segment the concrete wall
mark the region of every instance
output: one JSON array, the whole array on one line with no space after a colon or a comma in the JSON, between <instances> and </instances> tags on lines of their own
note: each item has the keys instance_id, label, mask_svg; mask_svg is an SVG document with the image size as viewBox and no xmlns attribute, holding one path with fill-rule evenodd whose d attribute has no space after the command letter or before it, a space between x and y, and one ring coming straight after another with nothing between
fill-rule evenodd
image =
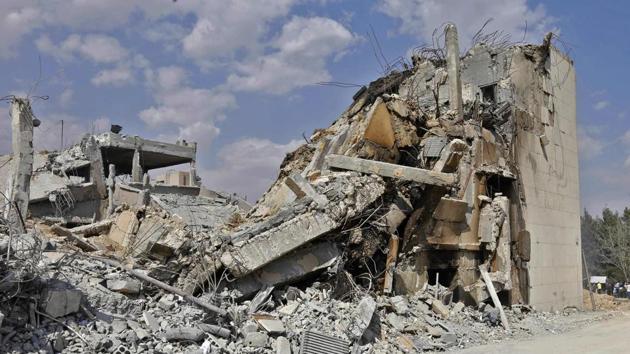
<instances>
[{"instance_id":1,"label":"concrete wall","mask_svg":"<svg viewBox=\"0 0 630 354\"><path fill-rule=\"evenodd\" d=\"M517 116L518 130L516 149L524 199L523 206L525 225L531 236L531 258L529 264L529 303L540 310L561 310L567 306L582 306L582 279L580 232L580 209L577 144L576 135L576 88L573 64L558 51L552 47L546 66L546 75L535 70L534 63L524 58L520 52L515 53L512 62L512 80L516 106L527 111ZM541 133L549 140L548 144L541 143Z\"/></svg>"}]
</instances>

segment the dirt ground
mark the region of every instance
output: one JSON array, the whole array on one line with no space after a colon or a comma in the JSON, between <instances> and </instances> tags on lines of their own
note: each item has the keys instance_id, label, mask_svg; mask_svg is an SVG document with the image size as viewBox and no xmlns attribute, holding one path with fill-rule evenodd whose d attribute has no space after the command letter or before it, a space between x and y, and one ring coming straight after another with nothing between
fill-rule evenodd
<instances>
[{"instance_id":1,"label":"dirt ground","mask_svg":"<svg viewBox=\"0 0 630 354\"><path fill-rule=\"evenodd\" d=\"M465 349L456 353L479 354L508 353L512 354L527 353L628 353L628 336L630 332L630 313L616 311L611 313L608 319L587 321L579 328L560 334L536 335L528 339L515 341L508 341ZM591 315L598 314L590 312Z\"/></svg>"},{"instance_id":2,"label":"dirt ground","mask_svg":"<svg viewBox=\"0 0 630 354\"><path fill-rule=\"evenodd\" d=\"M533 330L530 337L524 338L512 338L497 343L468 348L456 353L479 354L508 353L512 354L527 353L630 353L628 338L630 332L630 301L626 299L619 299L603 294L594 294L594 299L597 311L589 311L577 312L554 321L548 328L539 331ZM584 291L584 299L583 306L584 310L590 310L592 305L588 291Z\"/></svg>"}]
</instances>

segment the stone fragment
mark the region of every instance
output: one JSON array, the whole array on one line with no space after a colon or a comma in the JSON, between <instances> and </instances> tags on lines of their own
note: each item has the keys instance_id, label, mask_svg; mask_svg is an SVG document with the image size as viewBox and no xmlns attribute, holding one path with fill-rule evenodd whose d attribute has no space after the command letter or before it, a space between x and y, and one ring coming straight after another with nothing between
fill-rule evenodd
<instances>
[{"instance_id":1,"label":"stone fragment","mask_svg":"<svg viewBox=\"0 0 630 354\"><path fill-rule=\"evenodd\" d=\"M74 289L48 289L42 305L45 313L54 318L61 317L79 311L82 297L81 291Z\"/></svg>"},{"instance_id":2,"label":"stone fragment","mask_svg":"<svg viewBox=\"0 0 630 354\"><path fill-rule=\"evenodd\" d=\"M297 301L290 301L287 305L280 307L277 311L282 315L288 316L294 314L297 309L300 305Z\"/></svg>"},{"instance_id":3,"label":"stone fragment","mask_svg":"<svg viewBox=\"0 0 630 354\"><path fill-rule=\"evenodd\" d=\"M160 331L161 329L158 321L152 314L148 312L144 312L143 314L143 318L146 325L155 333Z\"/></svg>"},{"instance_id":4,"label":"stone fragment","mask_svg":"<svg viewBox=\"0 0 630 354\"><path fill-rule=\"evenodd\" d=\"M130 236L135 232L138 226L139 222L136 216L136 213L130 210L125 210L117 217L109 232L108 238L113 242L120 248L126 248L130 240Z\"/></svg>"},{"instance_id":5,"label":"stone fragment","mask_svg":"<svg viewBox=\"0 0 630 354\"><path fill-rule=\"evenodd\" d=\"M67 344L62 332L58 332L55 337L52 345L55 352L61 352L66 348Z\"/></svg>"},{"instance_id":6,"label":"stone fragment","mask_svg":"<svg viewBox=\"0 0 630 354\"><path fill-rule=\"evenodd\" d=\"M252 332L246 334L243 343L245 346L259 348L263 348L267 346L268 344L268 336L266 333L260 332Z\"/></svg>"},{"instance_id":7,"label":"stone fragment","mask_svg":"<svg viewBox=\"0 0 630 354\"><path fill-rule=\"evenodd\" d=\"M427 329L428 334L432 336L433 337L439 338L440 337L445 333L443 329L439 327L432 326L428 326Z\"/></svg>"},{"instance_id":8,"label":"stone fragment","mask_svg":"<svg viewBox=\"0 0 630 354\"><path fill-rule=\"evenodd\" d=\"M460 312L465 308L465 304L462 302L456 302L451 310L451 313L456 313Z\"/></svg>"},{"instance_id":9,"label":"stone fragment","mask_svg":"<svg viewBox=\"0 0 630 354\"><path fill-rule=\"evenodd\" d=\"M457 345L458 339L456 333L446 332L444 333L443 333L440 339L443 344L447 347L451 347Z\"/></svg>"},{"instance_id":10,"label":"stone fragment","mask_svg":"<svg viewBox=\"0 0 630 354\"><path fill-rule=\"evenodd\" d=\"M375 311L376 307L376 302L370 297L366 295L359 303L354 313L350 323L347 329L348 336L354 340L360 339L363 335L365 331L368 327L371 321Z\"/></svg>"},{"instance_id":11,"label":"stone fragment","mask_svg":"<svg viewBox=\"0 0 630 354\"><path fill-rule=\"evenodd\" d=\"M132 279L112 279L106 281L107 288L113 291L125 294L136 294L140 293L141 283Z\"/></svg>"},{"instance_id":12,"label":"stone fragment","mask_svg":"<svg viewBox=\"0 0 630 354\"><path fill-rule=\"evenodd\" d=\"M448 307L443 304L442 303L442 302L438 300L434 300L431 305L432 311L437 314L441 316L443 318L448 318L449 312L449 311Z\"/></svg>"},{"instance_id":13,"label":"stone fragment","mask_svg":"<svg viewBox=\"0 0 630 354\"><path fill-rule=\"evenodd\" d=\"M166 311L167 311L171 310L176 304L176 302L173 295L171 294L167 294L163 296L162 296L158 302L157 306Z\"/></svg>"},{"instance_id":14,"label":"stone fragment","mask_svg":"<svg viewBox=\"0 0 630 354\"><path fill-rule=\"evenodd\" d=\"M201 329L190 327L179 327L177 328L172 328L168 329L164 332L163 337L168 341L189 341L198 342L202 341L205 337L205 333Z\"/></svg>"},{"instance_id":15,"label":"stone fragment","mask_svg":"<svg viewBox=\"0 0 630 354\"><path fill-rule=\"evenodd\" d=\"M123 320L115 319L114 319L111 324L112 328L112 332L116 334L122 333L124 331L128 328L127 322Z\"/></svg>"},{"instance_id":16,"label":"stone fragment","mask_svg":"<svg viewBox=\"0 0 630 354\"><path fill-rule=\"evenodd\" d=\"M276 339L275 344L275 353L278 354L291 354L292 351L290 341L286 338L282 336L281 336Z\"/></svg>"},{"instance_id":17,"label":"stone fragment","mask_svg":"<svg viewBox=\"0 0 630 354\"><path fill-rule=\"evenodd\" d=\"M406 325L405 322L405 318L394 313L387 313L386 318L387 322L394 328L399 331L403 331L404 330Z\"/></svg>"},{"instance_id":18,"label":"stone fragment","mask_svg":"<svg viewBox=\"0 0 630 354\"><path fill-rule=\"evenodd\" d=\"M272 334L282 334L286 332L283 322L277 319L269 318L259 318L261 319L256 319L259 325L269 333Z\"/></svg>"},{"instance_id":19,"label":"stone fragment","mask_svg":"<svg viewBox=\"0 0 630 354\"><path fill-rule=\"evenodd\" d=\"M407 299L402 296L395 296L391 298L390 297L390 302L395 312L400 315L406 315L409 311L409 304L407 300Z\"/></svg>"}]
</instances>

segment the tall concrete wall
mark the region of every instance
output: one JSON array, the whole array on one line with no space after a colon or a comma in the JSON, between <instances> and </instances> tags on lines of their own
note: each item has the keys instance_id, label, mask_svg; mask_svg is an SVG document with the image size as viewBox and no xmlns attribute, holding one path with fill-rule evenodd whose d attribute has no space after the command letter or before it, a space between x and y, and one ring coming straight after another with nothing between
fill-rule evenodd
<instances>
[{"instance_id":1,"label":"tall concrete wall","mask_svg":"<svg viewBox=\"0 0 630 354\"><path fill-rule=\"evenodd\" d=\"M541 310L561 310L566 306L582 306L582 281L580 227L580 209L577 142L576 137L576 91L575 74L572 62L556 49L552 47L543 72L534 68L535 64L516 51L512 59L512 78L514 102L518 108L526 111L516 114L518 129L516 150L524 199L523 209L525 225L531 236L531 258L529 264L529 303Z\"/></svg>"}]
</instances>

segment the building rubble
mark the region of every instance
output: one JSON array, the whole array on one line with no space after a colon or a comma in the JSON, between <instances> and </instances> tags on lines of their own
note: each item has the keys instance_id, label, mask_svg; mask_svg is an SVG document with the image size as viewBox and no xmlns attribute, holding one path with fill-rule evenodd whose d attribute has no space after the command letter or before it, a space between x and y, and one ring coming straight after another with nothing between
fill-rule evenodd
<instances>
[{"instance_id":1,"label":"building rubble","mask_svg":"<svg viewBox=\"0 0 630 354\"><path fill-rule=\"evenodd\" d=\"M424 48L413 55L413 67L391 72L355 93L353 103L330 127L316 131L305 144L285 157L277 180L253 207L237 196L205 189L196 174L196 143L169 144L121 134L119 125L106 134L88 135L78 144L59 152L32 152L32 113L27 100L13 100L14 132L27 126L27 133L14 135L14 155L0 157L0 177L6 191L0 228L0 345L9 352L212 353L407 353L458 348L532 333L563 313L536 312L581 307L579 248L579 207L570 196L577 198L577 153L575 147L575 81L572 61L552 46L550 33L541 45L508 45L481 40L461 57L455 26L445 26L445 48ZM189 163L189 171L172 171L151 181L149 170ZM563 214L568 225L542 223ZM553 280L540 280L543 273Z\"/></svg>"}]
</instances>

